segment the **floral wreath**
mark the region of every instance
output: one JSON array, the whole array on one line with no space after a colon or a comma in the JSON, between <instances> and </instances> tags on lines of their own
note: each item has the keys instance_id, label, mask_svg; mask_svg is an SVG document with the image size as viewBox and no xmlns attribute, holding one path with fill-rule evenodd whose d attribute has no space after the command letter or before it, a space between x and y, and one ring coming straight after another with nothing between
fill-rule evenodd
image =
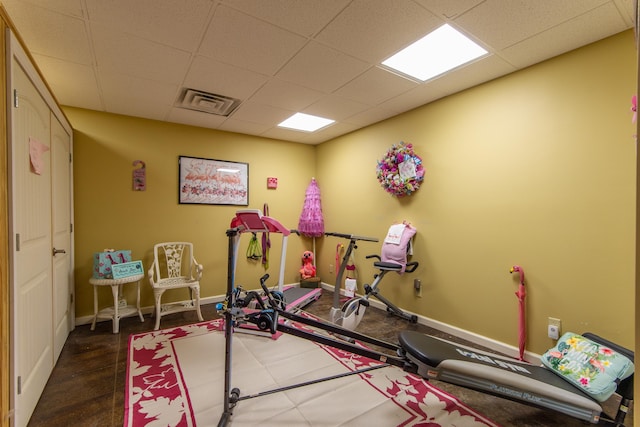
<instances>
[{"instance_id":1,"label":"floral wreath","mask_svg":"<svg viewBox=\"0 0 640 427\"><path fill-rule=\"evenodd\" d=\"M413 145L400 142L399 144L395 144L388 150L383 158L378 162L376 170L378 180L384 189L393 195L400 197L410 194L417 190L424 179L424 169L421 158L413 151Z\"/></svg>"}]
</instances>

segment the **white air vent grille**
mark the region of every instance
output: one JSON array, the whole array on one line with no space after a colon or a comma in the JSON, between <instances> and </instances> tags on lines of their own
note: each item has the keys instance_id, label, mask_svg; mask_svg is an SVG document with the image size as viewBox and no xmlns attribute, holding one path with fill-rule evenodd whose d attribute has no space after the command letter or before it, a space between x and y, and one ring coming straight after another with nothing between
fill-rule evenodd
<instances>
[{"instance_id":1,"label":"white air vent grille","mask_svg":"<svg viewBox=\"0 0 640 427\"><path fill-rule=\"evenodd\" d=\"M176 103L177 107L193 110L215 115L228 116L239 106L241 101L237 99L225 96L209 93L203 91L186 88L183 90Z\"/></svg>"}]
</instances>

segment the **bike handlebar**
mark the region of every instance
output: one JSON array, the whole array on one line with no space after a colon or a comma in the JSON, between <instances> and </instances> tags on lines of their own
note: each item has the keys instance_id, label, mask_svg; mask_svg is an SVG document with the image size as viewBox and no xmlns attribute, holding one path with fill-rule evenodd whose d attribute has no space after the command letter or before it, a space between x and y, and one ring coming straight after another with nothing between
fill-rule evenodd
<instances>
[{"instance_id":1,"label":"bike handlebar","mask_svg":"<svg viewBox=\"0 0 640 427\"><path fill-rule=\"evenodd\" d=\"M420 264L416 261L412 261L414 262L408 262L406 265L405 273L411 273L415 271L419 265Z\"/></svg>"},{"instance_id":2,"label":"bike handlebar","mask_svg":"<svg viewBox=\"0 0 640 427\"><path fill-rule=\"evenodd\" d=\"M260 281L260 285L264 291L268 294L269 294L268 288L267 288L265 283L270 276L268 273L266 273L259 279Z\"/></svg>"},{"instance_id":3,"label":"bike handlebar","mask_svg":"<svg viewBox=\"0 0 640 427\"><path fill-rule=\"evenodd\" d=\"M328 236L332 236L353 240L359 240L366 241L377 242L379 241L377 238L371 237L360 236L349 234L330 232L325 232L324 234Z\"/></svg>"}]
</instances>

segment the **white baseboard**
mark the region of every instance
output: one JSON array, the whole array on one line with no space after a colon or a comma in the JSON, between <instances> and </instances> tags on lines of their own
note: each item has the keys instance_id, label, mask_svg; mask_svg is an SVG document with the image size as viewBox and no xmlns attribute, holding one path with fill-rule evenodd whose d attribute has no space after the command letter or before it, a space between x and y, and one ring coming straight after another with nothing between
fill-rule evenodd
<instances>
[{"instance_id":1,"label":"white baseboard","mask_svg":"<svg viewBox=\"0 0 640 427\"><path fill-rule=\"evenodd\" d=\"M418 323L457 337L491 350L517 359L519 355L519 350L517 347L471 332L442 322L400 308L409 314L415 314L418 318ZM201 305L212 304L224 301L226 296L224 295L201 298ZM533 364L540 364L540 355L526 350L525 355L526 360ZM76 317L76 326L90 324L93 320L93 316L88 316ZM386 305L372 297L369 301L371 306L386 311ZM154 312L154 306L141 307L142 314L150 314ZM334 292L334 286L321 281L321 288ZM299 286L299 284L291 284L285 286ZM341 289L341 295L344 295L344 290ZM107 319L101 321L111 321Z\"/></svg>"},{"instance_id":2,"label":"white baseboard","mask_svg":"<svg viewBox=\"0 0 640 427\"><path fill-rule=\"evenodd\" d=\"M519 348L469 331L447 324L401 308L402 310L411 315L415 314L418 318L418 323L435 329L442 332L465 340L475 344L489 349L492 351L506 355L515 359L519 358ZM540 364L541 355L529 351L525 351L525 358L529 363L536 364ZM386 311L386 305L374 298L369 298L370 306ZM334 291L334 286L326 283L322 282L322 288L332 292ZM344 290L341 288L341 295L344 295Z\"/></svg>"}]
</instances>

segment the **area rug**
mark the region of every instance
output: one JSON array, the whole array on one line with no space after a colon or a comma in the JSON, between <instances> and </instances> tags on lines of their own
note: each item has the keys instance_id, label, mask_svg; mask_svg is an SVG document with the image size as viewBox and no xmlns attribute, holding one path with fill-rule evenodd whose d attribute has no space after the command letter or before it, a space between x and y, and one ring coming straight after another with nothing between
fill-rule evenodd
<instances>
[{"instance_id":1,"label":"area rug","mask_svg":"<svg viewBox=\"0 0 640 427\"><path fill-rule=\"evenodd\" d=\"M234 409L229 426L392 426L461 427L498 426L494 422L466 406L451 395L438 389L419 377L405 372L395 366L379 369L342 378L240 401ZM225 343L222 320L214 320L180 327L133 335L129 339L124 418L124 427L159 426L216 426L223 412ZM232 351L231 386L239 388L241 396L249 396L276 388L355 370L378 364L373 360L285 334L276 340L244 333L234 333Z\"/></svg>"}]
</instances>

